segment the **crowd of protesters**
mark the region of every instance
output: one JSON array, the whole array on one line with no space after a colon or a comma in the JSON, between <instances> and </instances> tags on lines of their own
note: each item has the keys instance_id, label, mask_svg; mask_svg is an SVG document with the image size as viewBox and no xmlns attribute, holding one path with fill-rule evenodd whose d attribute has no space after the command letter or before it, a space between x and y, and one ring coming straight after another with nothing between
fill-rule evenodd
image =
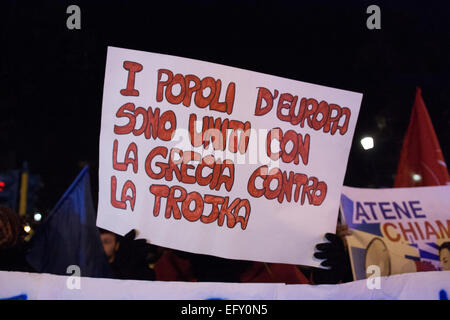
<instances>
[{"instance_id":1,"label":"crowd of protesters","mask_svg":"<svg viewBox=\"0 0 450 320\"><path fill-rule=\"evenodd\" d=\"M323 260L321 264L324 268L318 268L285 264L256 262L226 259L208 255L196 254L160 247L147 243L145 239L136 239L137 235L136 230L132 230L123 237L108 231L99 229L100 236L107 261L108 260L113 278L120 279L173 281L222 282L249 282L303 284L334 284L352 281L352 275L350 261L345 242L345 237L351 234L347 226L341 225L338 221L336 234L326 234L324 243L317 244L314 257ZM0 205L0 270L34 272L33 268L26 261L27 244L24 240L25 234L20 216L12 210ZM445 242L439 249L440 259L444 270L450 270L450 242Z\"/></svg>"}]
</instances>

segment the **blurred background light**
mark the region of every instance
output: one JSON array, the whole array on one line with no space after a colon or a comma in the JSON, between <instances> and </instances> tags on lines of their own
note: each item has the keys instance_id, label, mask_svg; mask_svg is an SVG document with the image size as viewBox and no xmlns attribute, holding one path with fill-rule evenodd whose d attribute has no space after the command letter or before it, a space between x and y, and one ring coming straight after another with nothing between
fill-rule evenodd
<instances>
[{"instance_id":1,"label":"blurred background light","mask_svg":"<svg viewBox=\"0 0 450 320\"><path fill-rule=\"evenodd\" d=\"M362 147L366 150L372 149L374 146L374 141L372 137L366 137L362 138L360 142L361 142Z\"/></svg>"},{"instance_id":2,"label":"blurred background light","mask_svg":"<svg viewBox=\"0 0 450 320\"><path fill-rule=\"evenodd\" d=\"M37 222L41 221L42 217L42 214L38 212L36 212L33 217L36 222Z\"/></svg>"}]
</instances>

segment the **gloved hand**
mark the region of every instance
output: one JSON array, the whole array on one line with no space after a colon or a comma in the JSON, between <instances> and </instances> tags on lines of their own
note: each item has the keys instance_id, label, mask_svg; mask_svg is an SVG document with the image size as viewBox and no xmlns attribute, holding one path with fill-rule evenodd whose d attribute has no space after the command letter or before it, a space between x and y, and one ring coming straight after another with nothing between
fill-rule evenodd
<instances>
[{"instance_id":1,"label":"gloved hand","mask_svg":"<svg viewBox=\"0 0 450 320\"><path fill-rule=\"evenodd\" d=\"M319 251L313 254L316 259L325 259L321 262L321 266L330 267L328 270L320 269L316 268L313 273L313 279L316 284L329 283L335 283L352 281L352 277L350 261L343 242L341 238L335 234L327 233L324 237L331 242L317 244L315 249Z\"/></svg>"},{"instance_id":2,"label":"gloved hand","mask_svg":"<svg viewBox=\"0 0 450 320\"><path fill-rule=\"evenodd\" d=\"M133 229L119 240L120 244L114 262L116 267L123 278L130 279L142 279L146 277L149 269L148 266L151 262L149 258L156 256L157 247L148 243L145 239L136 239L136 230ZM147 276L151 278L151 275Z\"/></svg>"},{"instance_id":3,"label":"gloved hand","mask_svg":"<svg viewBox=\"0 0 450 320\"><path fill-rule=\"evenodd\" d=\"M138 260L145 260L146 252L148 245L145 239L136 239L137 234L135 229L133 229L124 236L119 239L120 245L118 250L116 254L116 258L122 259L127 258L127 260L132 259L134 262Z\"/></svg>"}]
</instances>

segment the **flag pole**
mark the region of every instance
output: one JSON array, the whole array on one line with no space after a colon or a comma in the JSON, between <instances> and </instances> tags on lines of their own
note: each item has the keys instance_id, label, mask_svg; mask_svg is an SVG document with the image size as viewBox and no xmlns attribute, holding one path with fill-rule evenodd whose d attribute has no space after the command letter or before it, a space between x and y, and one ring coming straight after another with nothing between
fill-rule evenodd
<instances>
[{"instance_id":1,"label":"flag pole","mask_svg":"<svg viewBox=\"0 0 450 320\"><path fill-rule=\"evenodd\" d=\"M20 195L19 210L19 216L24 217L26 213L27 207L27 202L28 182L28 167L27 162L23 162L23 169L21 175Z\"/></svg>"}]
</instances>

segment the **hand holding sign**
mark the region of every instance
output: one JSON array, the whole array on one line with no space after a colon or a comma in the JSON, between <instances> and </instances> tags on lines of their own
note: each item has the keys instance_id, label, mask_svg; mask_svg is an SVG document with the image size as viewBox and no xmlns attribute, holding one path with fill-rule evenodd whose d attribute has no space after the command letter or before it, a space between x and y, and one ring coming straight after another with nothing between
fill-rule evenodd
<instances>
[{"instance_id":1,"label":"hand holding sign","mask_svg":"<svg viewBox=\"0 0 450 320\"><path fill-rule=\"evenodd\" d=\"M155 280L155 275L153 270L148 267L150 262L148 258L150 256L155 259L155 252L157 248L151 245L144 239L136 239L137 235L136 230L132 230L125 235L126 236L120 238L119 243L119 247L115 255L115 258L112 267L117 278L124 279L149 280Z\"/></svg>"},{"instance_id":2,"label":"hand holding sign","mask_svg":"<svg viewBox=\"0 0 450 320\"><path fill-rule=\"evenodd\" d=\"M321 262L321 266L329 267L329 272L325 271L316 271L314 274L314 281L317 283L337 283L340 281L350 281L352 277L350 261L343 242L342 238L337 235L338 234L327 233L324 238L330 242L317 244L315 249L319 251L313 254L318 259L325 259Z\"/></svg>"}]
</instances>

